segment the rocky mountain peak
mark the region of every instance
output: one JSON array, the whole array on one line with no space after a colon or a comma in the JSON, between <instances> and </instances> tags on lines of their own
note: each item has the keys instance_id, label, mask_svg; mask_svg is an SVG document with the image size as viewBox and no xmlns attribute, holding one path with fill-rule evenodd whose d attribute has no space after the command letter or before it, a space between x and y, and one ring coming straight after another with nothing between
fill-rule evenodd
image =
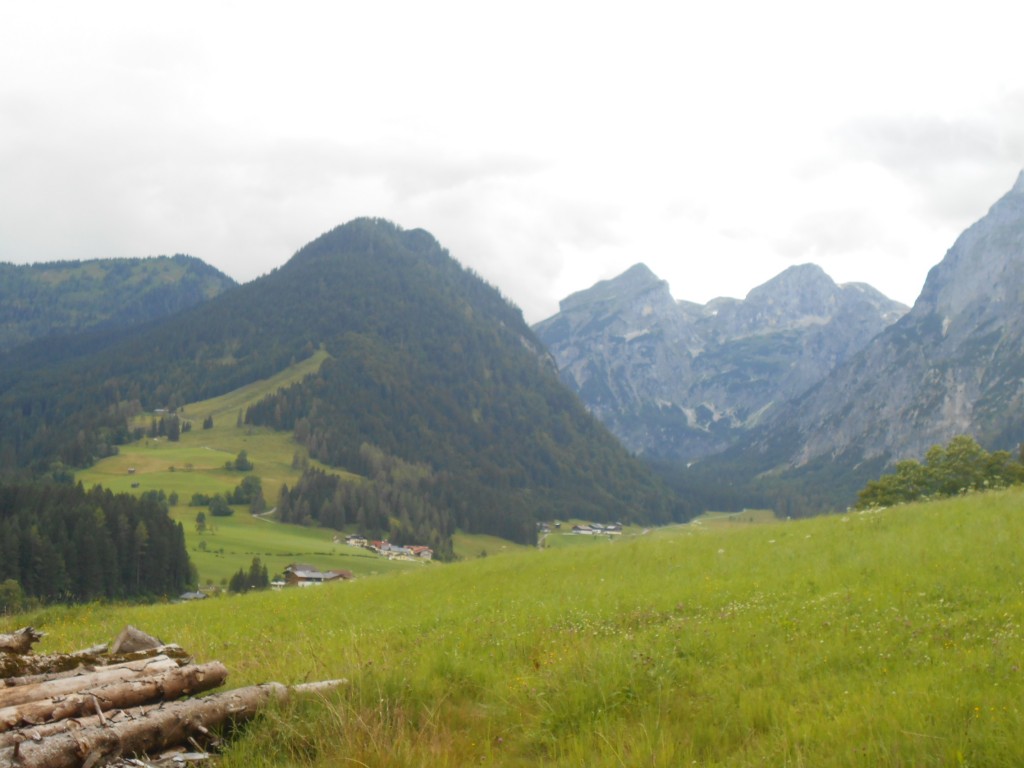
<instances>
[{"instance_id":1,"label":"rocky mountain peak","mask_svg":"<svg viewBox=\"0 0 1024 768\"><path fill-rule=\"evenodd\" d=\"M619 276L563 299L560 313L534 326L534 331L553 355L563 380L578 393L586 405L633 451L663 458L693 459L727 447L760 421L772 407L799 394L822 379L837 364L852 354L906 309L866 286L838 287L819 266L808 264L792 267L749 293L745 300L720 298L703 305L672 299L668 285L641 263Z\"/></svg>"},{"instance_id":2,"label":"rocky mountain peak","mask_svg":"<svg viewBox=\"0 0 1024 768\"><path fill-rule=\"evenodd\" d=\"M765 283L751 290L744 301L714 302L714 332L719 340L746 338L827 325L841 317L845 320L864 321L879 331L878 318L885 324L893 322L907 312L907 306L891 300L870 286L863 284L838 285L815 263L792 266Z\"/></svg>"},{"instance_id":3,"label":"rocky mountain peak","mask_svg":"<svg viewBox=\"0 0 1024 768\"><path fill-rule=\"evenodd\" d=\"M746 297L747 301L790 299L795 295L812 293L822 295L833 295L837 286L820 266L812 263L790 266L775 277L752 289Z\"/></svg>"},{"instance_id":4,"label":"rocky mountain peak","mask_svg":"<svg viewBox=\"0 0 1024 768\"><path fill-rule=\"evenodd\" d=\"M790 411L778 414L779 425L798 427L800 452L791 462L799 467L823 456L849 456L851 460L921 458L931 445L945 443L958 434L971 434L988 447L1013 448L1024 439L1024 357L1024 319L1019 312L1024 291L1024 176L1019 175L1013 188L990 208L986 215L963 232L930 274L912 311L877 336L857 357L839 368Z\"/></svg>"},{"instance_id":5,"label":"rocky mountain peak","mask_svg":"<svg viewBox=\"0 0 1024 768\"><path fill-rule=\"evenodd\" d=\"M618 304L633 301L650 293L660 294L660 299L671 298L667 282L658 278L644 263L638 263L616 277L598 282L590 288L572 294L560 302L560 311L565 312L612 303Z\"/></svg>"},{"instance_id":6,"label":"rocky mountain peak","mask_svg":"<svg viewBox=\"0 0 1024 768\"><path fill-rule=\"evenodd\" d=\"M1021 170L1018 175L1017 179L1011 191L1011 192L1024 195L1024 170Z\"/></svg>"},{"instance_id":7,"label":"rocky mountain peak","mask_svg":"<svg viewBox=\"0 0 1024 768\"><path fill-rule=\"evenodd\" d=\"M1012 189L994 204L985 216L960 235L941 262L930 271L921 294L913 310L914 316L939 315L945 328L962 320L972 322L1000 311L1002 305L1019 305L1024 285L1024 172L1020 173Z\"/></svg>"},{"instance_id":8,"label":"rocky mountain peak","mask_svg":"<svg viewBox=\"0 0 1024 768\"><path fill-rule=\"evenodd\" d=\"M775 332L788 328L825 323L835 314L840 294L839 288L821 268L813 264L792 266L765 283L751 290L744 301L735 303L722 308L719 313L719 323L731 338Z\"/></svg>"}]
</instances>

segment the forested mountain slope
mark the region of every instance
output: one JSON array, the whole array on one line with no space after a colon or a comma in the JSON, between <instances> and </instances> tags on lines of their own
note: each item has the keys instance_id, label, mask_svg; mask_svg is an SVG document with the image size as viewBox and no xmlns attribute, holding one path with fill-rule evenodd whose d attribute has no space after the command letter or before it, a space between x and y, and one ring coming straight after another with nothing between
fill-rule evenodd
<instances>
[{"instance_id":1,"label":"forested mountain slope","mask_svg":"<svg viewBox=\"0 0 1024 768\"><path fill-rule=\"evenodd\" d=\"M140 409L169 408L214 395L274 372L321 346L331 355L318 374L267 399L248 413L249 422L293 430L314 458L360 471L365 460L364 444L424 472L409 481L435 512L464 527L529 542L537 517L578 516L663 522L687 514L641 464L634 460L559 381L547 354L522 319L521 312L475 275L462 268L426 231L401 229L382 220L359 219L311 241L280 269L90 356L54 364L44 362L0 376L0 457L11 465L44 469L55 460L79 466L111 451L128 436L125 419Z\"/></svg>"},{"instance_id":2,"label":"forested mountain slope","mask_svg":"<svg viewBox=\"0 0 1024 768\"><path fill-rule=\"evenodd\" d=\"M42 337L122 328L147 322L170 315L214 297L236 285L232 279L196 258L182 255L147 258L52 262L27 265L0 264L0 354Z\"/></svg>"}]
</instances>

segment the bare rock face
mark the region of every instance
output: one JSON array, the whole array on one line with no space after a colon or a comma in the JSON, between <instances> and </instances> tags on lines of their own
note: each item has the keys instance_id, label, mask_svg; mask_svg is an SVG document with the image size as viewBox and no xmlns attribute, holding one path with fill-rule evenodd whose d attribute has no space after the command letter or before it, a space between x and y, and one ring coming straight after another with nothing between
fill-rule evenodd
<instances>
[{"instance_id":1,"label":"bare rock face","mask_svg":"<svg viewBox=\"0 0 1024 768\"><path fill-rule=\"evenodd\" d=\"M1024 438L1024 171L1011 190L961 236L930 273L921 294L910 311L863 284L836 285L815 265L795 266L750 292L744 300L718 299L703 305L672 301L667 285L642 266L566 299L559 314L534 328L552 352L564 379L632 451L659 459L689 463L707 457L707 477L748 481L767 472L780 483L793 478L802 493L843 505L854 488L836 486L836 478L870 471L904 458L922 458L930 447L967 433L988 449L1017 450Z\"/></svg>"},{"instance_id":2,"label":"bare rock face","mask_svg":"<svg viewBox=\"0 0 1024 768\"><path fill-rule=\"evenodd\" d=\"M659 459L688 461L725 450L787 402L801 394L866 345L869 340L905 313L907 309L864 284L836 285L817 265L794 266L748 294L745 300L717 299L705 305L673 300L668 285L640 263L618 277L563 299L558 314L533 328L554 356L564 381L578 393L583 401L632 451Z\"/></svg>"},{"instance_id":3,"label":"bare rock face","mask_svg":"<svg viewBox=\"0 0 1024 768\"><path fill-rule=\"evenodd\" d=\"M932 269L913 309L780 417L798 428L800 450L787 461L795 467L819 457L848 455L853 460L885 457L890 460L922 457L930 446L947 442L958 434L971 434L990 448L1013 448L1024 439L1024 191L1024 171L1010 191L959 237L942 261Z\"/></svg>"}]
</instances>

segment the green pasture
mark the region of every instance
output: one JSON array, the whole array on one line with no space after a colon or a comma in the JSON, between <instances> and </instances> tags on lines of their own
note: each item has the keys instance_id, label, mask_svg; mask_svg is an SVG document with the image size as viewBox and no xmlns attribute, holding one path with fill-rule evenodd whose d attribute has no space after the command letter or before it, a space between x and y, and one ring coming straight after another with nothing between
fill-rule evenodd
<instances>
[{"instance_id":1,"label":"green pasture","mask_svg":"<svg viewBox=\"0 0 1024 768\"><path fill-rule=\"evenodd\" d=\"M581 535L572 533L573 525L584 525L591 521L575 520L561 521L560 528L554 528L552 523L550 533L538 535L541 548L558 550L567 548L592 547L596 546L600 547L620 542L637 536L646 535L649 531L645 528L638 526L624 526L621 535Z\"/></svg>"},{"instance_id":2,"label":"green pasture","mask_svg":"<svg viewBox=\"0 0 1024 768\"><path fill-rule=\"evenodd\" d=\"M269 378L255 382L216 398L185 405L179 411L179 417L192 423L191 431L181 433L179 441L146 437L134 443L120 447L118 455L107 458L76 474L76 479L88 487L99 484L118 492L141 492L151 490L177 491L182 504L198 492L210 495L234 490L244 474L225 469L225 463L233 460L244 449L261 481L268 504L272 507L282 484L296 482L302 471L292 466L296 453L306 458L306 451L294 441L290 433L238 424L238 412L263 397L316 371L327 355L320 350L311 357ZM158 414L145 414L138 419L139 426L147 426ZM202 429L203 419L213 416L213 429ZM335 472L313 461L311 465Z\"/></svg>"},{"instance_id":3,"label":"green pasture","mask_svg":"<svg viewBox=\"0 0 1024 768\"><path fill-rule=\"evenodd\" d=\"M495 536L484 534L472 534L461 531L457 531L452 537L453 549L457 559L469 559L521 551L530 548Z\"/></svg>"},{"instance_id":4,"label":"green pasture","mask_svg":"<svg viewBox=\"0 0 1024 768\"><path fill-rule=\"evenodd\" d=\"M759 525L774 524L780 522L772 509L746 509L736 512L707 512L689 522L695 527L734 527L738 525Z\"/></svg>"},{"instance_id":5,"label":"green pasture","mask_svg":"<svg viewBox=\"0 0 1024 768\"><path fill-rule=\"evenodd\" d=\"M118 455L106 458L87 469L78 472L75 478L87 487L98 484L117 492L140 493L147 490L177 491L181 502L186 503L196 491L208 495L232 491L246 474L225 468L225 463L234 460L240 451L245 450L254 467L253 473L260 477L267 502L273 507L282 483L293 484L301 476L301 470L291 467L296 450L305 456L305 450L295 442L290 434L265 428L235 427L233 421L230 426L217 426L209 430L196 429L182 434L180 441L172 442L164 438L147 438L121 447Z\"/></svg>"},{"instance_id":6,"label":"green pasture","mask_svg":"<svg viewBox=\"0 0 1024 768\"><path fill-rule=\"evenodd\" d=\"M604 535L597 536L587 535L576 535L566 531L553 531L542 538L542 548L555 550L598 547L604 547L622 540L622 536L611 537Z\"/></svg>"},{"instance_id":7,"label":"green pasture","mask_svg":"<svg viewBox=\"0 0 1024 768\"><path fill-rule=\"evenodd\" d=\"M242 507L234 507L236 513L229 517L213 517L206 508L179 506L171 510L171 518L183 524L189 557L199 573L201 585L223 586L238 569L248 570L253 558L258 557L267 568L270 576L281 574L287 565L298 562L313 565L321 569L343 569L352 571L358 577L425 567L421 562L392 561L366 550L344 544L344 534L333 530L278 523L270 517L255 517ZM206 512L206 531L197 531L196 516L199 511Z\"/></svg>"},{"instance_id":8,"label":"green pasture","mask_svg":"<svg viewBox=\"0 0 1024 768\"><path fill-rule=\"evenodd\" d=\"M487 766L1024 766L1024 491L1016 489L923 504L769 525L677 526L599 546L520 551L312 589L234 596L185 605L56 607L0 620L0 632L31 624L48 633L38 651L78 648L113 638L127 622L184 646L202 660L220 659L230 668L232 686L271 680L286 682L345 677L350 683L338 693L270 711L231 740L221 766Z\"/></svg>"},{"instance_id":9,"label":"green pasture","mask_svg":"<svg viewBox=\"0 0 1024 768\"><path fill-rule=\"evenodd\" d=\"M120 448L119 453L77 473L76 479L88 488L98 484L113 491L140 494L146 491L177 492L179 505L171 510L173 518L183 523L190 557L197 568L201 584L221 584L240 568L248 569L253 556L259 556L272 575L291 562L304 561L321 567L347 569L361 576L403 568L382 558L331 542L335 531L285 525L252 516L241 506L231 518L213 518L207 509L186 506L194 493L209 495L231 493L247 474L225 468L243 449L254 466L252 473L260 478L268 509L274 507L282 484L295 484L302 471L293 465L296 454L311 465L358 481L358 477L308 459L307 452L287 433L260 427L238 426L238 412L272 392L316 371L327 355L320 350L311 357L275 375L213 399L189 404L179 410L179 417L191 421L192 430L181 433L180 441L147 437ZM208 520L217 530L201 534L195 531L195 515L201 509L207 513ZM145 414L138 419L139 426L148 425L159 414ZM202 421L212 415L213 428L202 430Z\"/></svg>"},{"instance_id":10,"label":"green pasture","mask_svg":"<svg viewBox=\"0 0 1024 768\"><path fill-rule=\"evenodd\" d=\"M311 356L266 379L259 380L220 396L203 401L186 405L179 412L180 417L193 421L193 428L200 427L203 419L210 415L214 417L214 426L232 426L236 424L238 412L261 399L265 396L299 381L309 375L316 373L322 364L330 356L323 350L318 350Z\"/></svg>"}]
</instances>

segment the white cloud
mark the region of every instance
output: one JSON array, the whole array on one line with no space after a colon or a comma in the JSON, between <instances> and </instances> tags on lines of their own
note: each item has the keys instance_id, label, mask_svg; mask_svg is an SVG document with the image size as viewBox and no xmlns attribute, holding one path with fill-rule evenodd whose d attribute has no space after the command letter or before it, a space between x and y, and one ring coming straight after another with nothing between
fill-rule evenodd
<instances>
[{"instance_id":1,"label":"white cloud","mask_svg":"<svg viewBox=\"0 0 1024 768\"><path fill-rule=\"evenodd\" d=\"M15 75L0 81L0 259L16 261L189 252L244 280L282 264L302 244L354 216L373 215L429 230L458 258L504 291L535 321L557 310L557 299L644 261L683 298L704 301L721 294L741 296L794 262L817 261L837 280L868 282L902 301L912 302L928 271L958 234L1009 188L1024 162L1024 71L1017 65L1021 10L990 0L971 5L870 0L850 7L790 0L774 3L520 3L510 7L464 2L370 4L185 2L166 8L126 2L9 4L0 13L0 68Z\"/></svg>"}]
</instances>

